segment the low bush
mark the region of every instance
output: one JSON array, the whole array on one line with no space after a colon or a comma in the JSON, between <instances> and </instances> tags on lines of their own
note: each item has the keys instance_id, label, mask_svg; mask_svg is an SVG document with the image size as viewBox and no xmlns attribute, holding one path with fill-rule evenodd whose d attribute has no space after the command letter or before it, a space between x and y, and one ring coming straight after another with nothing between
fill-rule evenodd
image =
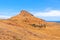
<instances>
[{"instance_id":1,"label":"low bush","mask_svg":"<svg viewBox=\"0 0 60 40\"><path fill-rule=\"evenodd\" d=\"M38 24L40 25L34 24L30 24L31 26L38 27L43 28L41 27L46 27L46 25L44 24Z\"/></svg>"}]
</instances>

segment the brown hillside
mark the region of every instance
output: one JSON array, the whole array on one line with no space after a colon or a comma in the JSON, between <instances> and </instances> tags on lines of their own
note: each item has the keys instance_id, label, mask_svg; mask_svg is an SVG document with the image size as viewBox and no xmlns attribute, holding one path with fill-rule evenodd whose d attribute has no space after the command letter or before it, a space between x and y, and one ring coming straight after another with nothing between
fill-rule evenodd
<instances>
[{"instance_id":1,"label":"brown hillside","mask_svg":"<svg viewBox=\"0 0 60 40\"><path fill-rule=\"evenodd\" d=\"M0 40L60 40L60 23L52 22L46 22L45 20L37 18L28 12L24 10L22 10L19 14L9 19L4 20L0 20ZM47 24L46 25L46 23L47 23Z\"/></svg>"},{"instance_id":2,"label":"brown hillside","mask_svg":"<svg viewBox=\"0 0 60 40\"><path fill-rule=\"evenodd\" d=\"M17 23L17 24L24 23L28 25L39 27L46 27L46 23L45 20L34 17L33 15L28 12L24 10L22 10L20 14L11 18L10 20L11 20Z\"/></svg>"}]
</instances>

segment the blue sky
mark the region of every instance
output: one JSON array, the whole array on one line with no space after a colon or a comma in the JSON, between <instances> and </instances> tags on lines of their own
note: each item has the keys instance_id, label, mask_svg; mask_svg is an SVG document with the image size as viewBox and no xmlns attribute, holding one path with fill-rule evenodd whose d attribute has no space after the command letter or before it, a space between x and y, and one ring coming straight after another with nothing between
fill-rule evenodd
<instances>
[{"instance_id":1,"label":"blue sky","mask_svg":"<svg viewBox=\"0 0 60 40\"><path fill-rule=\"evenodd\" d=\"M17 15L21 10L25 10L30 12L37 17L40 18L44 19L48 21L60 21L60 0L0 0L0 18L4 19L9 18L12 16Z\"/></svg>"}]
</instances>

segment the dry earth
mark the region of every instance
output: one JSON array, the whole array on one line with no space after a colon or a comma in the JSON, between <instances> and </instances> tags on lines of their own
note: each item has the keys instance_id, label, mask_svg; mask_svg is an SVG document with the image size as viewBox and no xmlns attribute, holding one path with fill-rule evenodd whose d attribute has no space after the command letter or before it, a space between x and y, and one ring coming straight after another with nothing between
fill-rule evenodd
<instances>
[{"instance_id":1,"label":"dry earth","mask_svg":"<svg viewBox=\"0 0 60 40\"><path fill-rule=\"evenodd\" d=\"M0 20L0 40L60 40L60 23L52 22L46 22L45 20L34 17L33 15L23 10L24 11L20 11L22 12L16 16L13 17L9 19L4 20Z\"/></svg>"}]
</instances>

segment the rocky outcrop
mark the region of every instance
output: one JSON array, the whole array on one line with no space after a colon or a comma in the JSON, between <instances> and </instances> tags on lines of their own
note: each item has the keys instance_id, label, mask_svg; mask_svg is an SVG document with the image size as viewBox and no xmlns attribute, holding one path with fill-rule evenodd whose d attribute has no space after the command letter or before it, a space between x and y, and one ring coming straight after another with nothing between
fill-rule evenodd
<instances>
[{"instance_id":1,"label":"rocky outcrop","mask_svg":"<svg viewBox=\"0 0 60 40\"><path fill-rule=\"evenodd\" d=\"M30 25L36 27L38 27L43 28L41 27L46 27L46 23L45 20L38 18L34 16L30 13L24 10L22 10L18 15L11 18L10 20L14 21L19 24L22 23L26 23L24 24Z\"/></svg>"}]
</instances>

